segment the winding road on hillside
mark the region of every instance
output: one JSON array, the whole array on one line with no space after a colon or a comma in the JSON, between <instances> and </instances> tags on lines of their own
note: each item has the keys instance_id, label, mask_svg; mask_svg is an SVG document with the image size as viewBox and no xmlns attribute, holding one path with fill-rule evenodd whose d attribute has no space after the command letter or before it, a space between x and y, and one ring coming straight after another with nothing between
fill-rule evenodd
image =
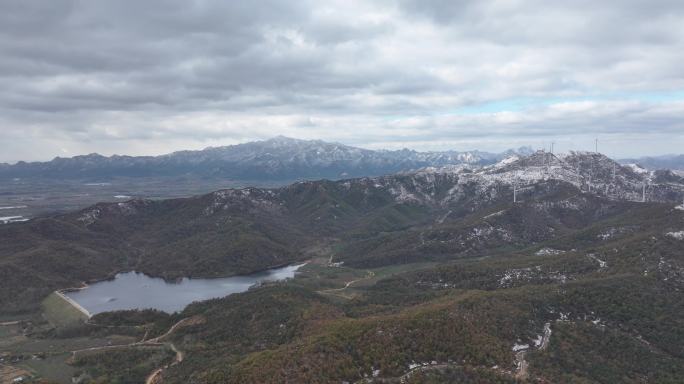
<instances>
[{"instance_id":1,"label":"winding road on hillside","mask_svg":"<svg viewBox=\"0 0 684 384\"><path fill-rule=\"evenodd\" d=\"M157 347L168 346L175 354L174 361L153 371L146 379L145 384L155 384L160 382L161 375L164 370L169 368L182 362L184 358L184 353L171 342L166 342L162 340L169 336L178 329L185 326L200 324L204 321L204 317L196 316L182 319L170 327L168 331L161 335L146 341L144 336L142 340L134 343L118 345L111 345L98 347L94 347L71 351L73 360L78 353L124 348L149 347Z\"/></svg>"},{"instance_id":2,"label":"winding road on hillside","mask_svg":"<svg viewBox=\"0 0 684 384\"><path fill-rule=\"evenodd\" d=\"M359 278L346 282L344 286L340 288L335 288L317 291L320 293L326 293L339 292L345 290L350 287L354 284L360 281L366 280L374 277L375 275L376 274L372 271L368 270L365 272L367 272L366 276Z\"/></svg>"},{"instance_id":3,"label":"winding road on hillside","mask_svg":"<svg viewBox=\"0 0 684 384\"><path fill-rule=\"evenodd\" d=\"M173 362L169 364L159 368L151 373L146 379L145 384L156 384L160 382L162 372L170 367L178 364L182 362L184 357L183 352L177 349L173 343L168 343L169 346L176 354L175 358Z\"/></svg>"},{"instance_id":4,"label":"winding road on hillside","mask_svg":"<svg viewBox=\"0 0 684 384\"><path fill-rule=\"evenodd\" d=\"M517 352L515 356L516 364L516 370L514 376L518 379L524 380L529 377L528 368L529 368L529 364L525 358L528 350L522 350ZM538 347L539 350L544 350L549 346L550 337L552 332L550 327L551 323L547 322L544 326L542 337Z\"/></svg>"},{"instance_id":5,"label":"winding road on hillside","mask_svg":"<svg viewBox=\"0 0 684 384\"><path fill-rule=\"evenodd\" d=\"M183 319L173 325L167 332L162 335L147 341L147 343L160 343L168 345L176 354L173 362L157 369L150 374L146 379L145 384L155 384L160 382L162 372L166 369L182 362L184 358L183 352L176 347L172 342L163 343L162 340L170 335L179 328L202 323L204 319L198 316L195 316Z\"/></svg>"}]
</instances>

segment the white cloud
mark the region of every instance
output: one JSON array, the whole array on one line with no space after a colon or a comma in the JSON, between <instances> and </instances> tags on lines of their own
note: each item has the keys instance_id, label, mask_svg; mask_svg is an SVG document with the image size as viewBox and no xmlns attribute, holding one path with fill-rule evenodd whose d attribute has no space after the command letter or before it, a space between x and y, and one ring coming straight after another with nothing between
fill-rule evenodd
<instances>
[{"instance_id":1,"label":"white cloud","mask_svg":"<svg viewBox=\"0 0 684 384\"><path fill-rule=\"evenodd\" d=\"M682 150L681 123L684 82L684 3L677 1L544 2L539 0L446 2L438 0L383 2L346 1L306 2L267 1L255 3L196 1L52 1L0 0L4 4L0 22L0 130L0 161L46 158L68 152L164 153L172 150L234 143L282 134L305 138L318 138L378 148L404 145L418 148L501 149L520 143L538 145L551 140L571 144L591 141L597 133L622 143L614 155L655 154Z\"/></svg>"}]
</instances>

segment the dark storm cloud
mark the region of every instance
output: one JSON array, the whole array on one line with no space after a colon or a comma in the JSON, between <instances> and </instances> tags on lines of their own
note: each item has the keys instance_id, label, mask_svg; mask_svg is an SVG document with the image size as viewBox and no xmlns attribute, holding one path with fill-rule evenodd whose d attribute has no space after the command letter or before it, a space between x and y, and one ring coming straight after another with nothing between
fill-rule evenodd
<instances>
[{"instance_id":1,"label":"dark storm cloud","mask_svg":"<svg viewBox=\"0 0 684 384\"><path fill-rule=\"evenodd\" d=\"M320 138L376 147L404 145L426 148L439 146L497 148L509 146L512 138L522 141L599 134L656 140L652 152L670 151L683 143L681 120L684 83L684 3L677 1L614 1L602 2L484 1L400 0L396 2L172 1L0 0L0 144L4 149L0 162L86 152L160 153L176 149L223 144L284 134L305 138ZM642 146L629 144L623 150L632 153Z\"/></svg>"}]
</instances>

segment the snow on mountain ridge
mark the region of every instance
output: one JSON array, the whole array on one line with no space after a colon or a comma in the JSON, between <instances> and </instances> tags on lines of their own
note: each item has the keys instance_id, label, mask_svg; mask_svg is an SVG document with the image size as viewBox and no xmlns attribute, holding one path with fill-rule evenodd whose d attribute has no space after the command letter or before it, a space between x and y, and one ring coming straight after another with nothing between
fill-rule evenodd
<instances>
[{"instance_id":1,"label":"snow on mountain ridge","mask_svg":"<svg viewBox=\"0 0 684 384\"><path fill-rule=\"evenodd\" d=\"M654 172L635 172L631 167L623 166L602 154L591 152L571 152L557 156L543 151L538 151L528 156L513 156L504 159L495 164L479 167L438 167L424 168L420 172L437 174L442 173L454 174L459 177L459 184L471 183L477 185L480 192L497 187L506 186L523 189L542 182L559 181L572 185L581 191L613 199L640 201L679 201L684 193L684 180L671 180L677 176L672 172L665 182L658 181Z\"/></svg>"},{"instance_id":2,"label":"snow on mountain ridge","mask_svg":"<svg viewBox=\"0 0 684 384\"><path fill-rule=\"evenodd\" d=\"M233 209L277 213L293 201L310 196L322 196L337 189L345 195L369 201L383 201L389 198L398 203L427 205L447 211L458 209L476 210L493 202L512 199L515 190L518 202L534 200L536 209L549 209L549 203L543 200L535 201L539 197L561 191L565 191L577 196L592 195L612 200L621 200L680 203L684 195L684 179L666 177L663 182L653 174L640 174L620 165L603 155L594 153L572 153L561 156L539 151L527 156L510 157L496 164L486 166L452 165L445 167L428 167L415 171L372 177L353 178L335 181L300 181L281 188L265 189L251 187L247 188L222 190L200 198L207 198L205 215ZM146 202L134 200L116 205L98 205L90 210L84 211L79 219L89 225L108 215L132 214L145 207ZM577 202L564 201L552 203L565 208L575 209Z\"/></svg>"}]
</instances>

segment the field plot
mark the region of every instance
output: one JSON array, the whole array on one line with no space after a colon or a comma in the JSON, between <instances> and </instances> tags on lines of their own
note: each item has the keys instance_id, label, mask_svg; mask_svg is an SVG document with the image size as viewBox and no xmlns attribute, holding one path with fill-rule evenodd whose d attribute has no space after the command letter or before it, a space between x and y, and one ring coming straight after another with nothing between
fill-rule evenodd
<instances>
[{"instance_id":1,"label":"field plot","mask_svg":"<svg viewBox=\"0 0 684 384\"><path fill-rule=\"evenodd\" d=\"M26 377L31 376L29 372L23 369L13 366L0 364L0 384L15 384L14 380L22 377Z\"/></svg>"},{"instance_id":2,"label":"field plot","mask_svg":"<svg viewBox=\"0 0 684 384\"><path fill-rule=\"evenodd\" d=\"M25 340L20 324L12 324L10 325L6 325L0 326L0 352L4 351L6 347L17 343Z\"/></svg>"},{"instance_id":3,"label":"field plot","mask_svg":"<svg viewBox=\"0 0 684 384\"><path fill-rule=\"evenodd\" d=\"M18 365L32 372L33 376L45 379L52 383L67 384L72 383L71 379L78 369L66 363L70 357L70 353L63 353L61 354L51 355L44 358L34 359L29 359L22 362Z\"/></svg>"}]
</instances>

